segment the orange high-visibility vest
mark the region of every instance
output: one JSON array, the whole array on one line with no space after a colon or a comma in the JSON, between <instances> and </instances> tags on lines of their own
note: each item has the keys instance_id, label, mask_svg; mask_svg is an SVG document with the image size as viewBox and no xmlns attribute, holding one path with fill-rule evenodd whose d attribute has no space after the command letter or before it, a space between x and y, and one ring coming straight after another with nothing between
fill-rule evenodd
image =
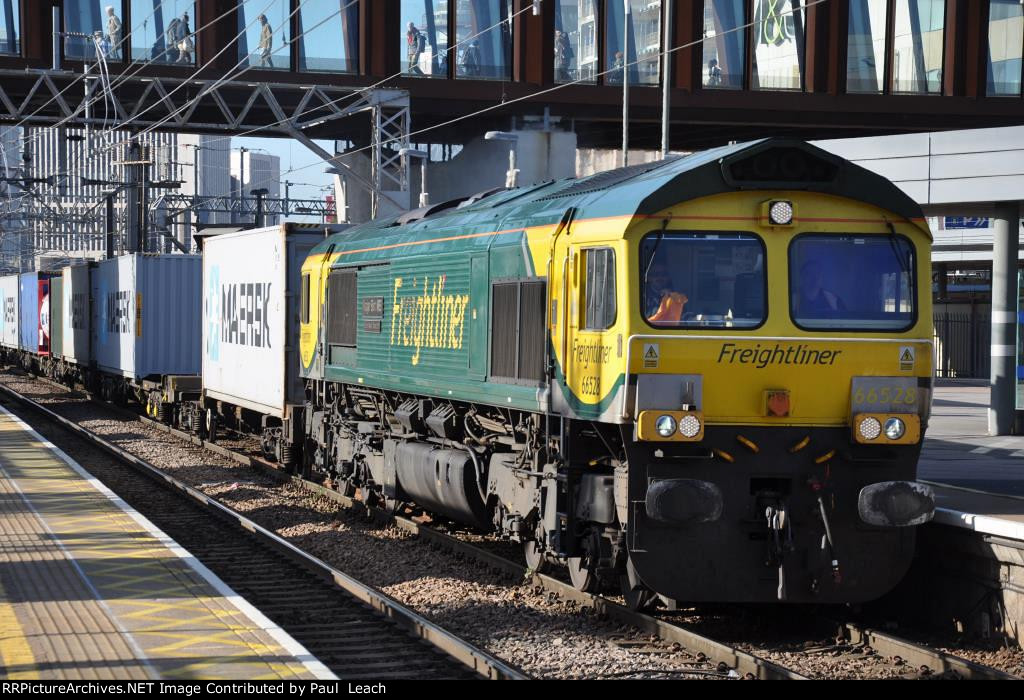
<instances>
[{"instance_id":1,"label":"orange high-visibility vest","mask_svg":"<svg viewBox=\"0 0 1024 700\"><path fill-rule=\"evenodd\" d=\"M676 292L666 292L663 296L658 309L649 319L651 322L679 322L683 313L685 305L688 301L688 297L685 294Z\"/></svg>"}]
</instances>

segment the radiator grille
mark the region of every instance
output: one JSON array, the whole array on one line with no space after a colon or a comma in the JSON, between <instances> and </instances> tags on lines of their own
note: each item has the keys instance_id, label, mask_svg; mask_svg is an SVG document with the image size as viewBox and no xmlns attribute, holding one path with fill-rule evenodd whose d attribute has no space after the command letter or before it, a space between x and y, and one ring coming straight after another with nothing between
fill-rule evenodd
<instances>
[{"instance_id":1,"label":"radiator grille","mask_svg":"<svg viewBox=\"0 0 1024 700\"><path fill-rule=\"evenodd\" d=\"M528 380L540 381L544 378L545 312L545 284L541 280L522 283L519 319L519 369L518 378Z\"/></svg>"},{"instance_id":2,"label":"radiator grille","mask_svg":"<svg viewBox=\"0 0 1024 700\"><path fill-rule=\"evenodd\" d=\"M328 278L327 293L328 312L327 329L327 342L331 345L339 345L352 347L356 346L357 330L357 273L353 271L332 272Z\"/></svg>"},{"instance_id":3,"label":"radiator grille","mask_svg":"<svg viewBox=\"0 0 1024 700\"><path fill-rule=\"evenodd\" d=\"M492 294L492 311L491 376L512 379L516 379L517 323L519 295L519 282L494 284Z\"/></svg>"}]
</instances>

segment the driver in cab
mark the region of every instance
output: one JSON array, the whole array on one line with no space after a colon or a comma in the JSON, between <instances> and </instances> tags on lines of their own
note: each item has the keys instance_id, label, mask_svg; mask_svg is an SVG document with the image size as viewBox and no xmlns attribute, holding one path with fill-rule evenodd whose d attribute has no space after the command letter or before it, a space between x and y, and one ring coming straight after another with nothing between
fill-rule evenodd
<instances>
[{"instance_id":1,"label":"driver in cab","mask_svg":"<svg viewBox=\"0 0 1024 700\"><path fill-rule=\"evenodd\" d=\"M684 293L675 291L670 288L671 279L664 263L653 262L647 276L645 292L645 314L648 320L653 323L680 323L688 298Z\"/></svg>"},{"instance_id":2,"label":"driver in cab","mask_svg":"<svg viewBox=\"0 0 1024 700\"><path fill-rule=\"evenodd\" d=\"M829 318L846 311L846 307L842 299L835 293L826 289L823 285L824 276L821 264L814 259L801 266L799 276L799 289L795 297L794 309L798 315L810 318Z\"/></svg>"}]
</instances>

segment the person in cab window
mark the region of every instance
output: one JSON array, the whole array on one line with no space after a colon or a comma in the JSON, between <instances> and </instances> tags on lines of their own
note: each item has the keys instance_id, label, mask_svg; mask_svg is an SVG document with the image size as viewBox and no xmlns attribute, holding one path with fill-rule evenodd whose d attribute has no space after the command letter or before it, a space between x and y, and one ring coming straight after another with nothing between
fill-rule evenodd
<instances>
[{"instance_id":1,"label":"person in cab window","mask_svg":"<svg viewBox=\"0 0 1024 700\"><path fill-rule=\"evenodd\" d=\"M799 287L794 306L797 315L807 317L831 317L846 311L846 307L842 299L835 293L825 289L823 285L824 274L821 264L813 260L801 265L799 279Z\"/></svg>"},{"instance_id":2,"label":"person in cab window","mask_svg":"<svg viewBox=\"0 0 1024 700\"><path fill-rule=\"evenodd\" d=\"M407 26L406 39L407 44L408 72L417 75L425 75L418 65L421 56L425 49L426 39L422 32L419 31L414 22L410 21Z\"/></svg>"},{"instance_id":3,"label":"person in cab window","mask_svg":"<svg viewBox=\"0 0 1024 700\"><path fill-rule=\"evenodd\" d=\"M671 278L664 263L654 262L648 272L645 293L645 315L648 320L654 323L679 323L689 298L685 294L671 289Z\"/></svg>"}]
</instances>

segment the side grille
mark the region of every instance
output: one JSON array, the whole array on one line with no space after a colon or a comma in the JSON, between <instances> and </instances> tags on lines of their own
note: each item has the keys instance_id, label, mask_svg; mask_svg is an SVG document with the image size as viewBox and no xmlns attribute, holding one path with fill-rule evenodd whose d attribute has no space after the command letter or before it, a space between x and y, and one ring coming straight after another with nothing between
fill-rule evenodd
<instances>
[{"instance_id":1,"label":"side grille","mask_svg":"<svg viewBox=\"0 0 1024 700\"><path fill-rule=\"evenodd\" d=\"M328 344L355 347L357 337L357 273L353 271L332 272L328 279L327 291L328 313L326 335Z\"/></svg>"},{"instance_id":2,"label":"side grille","mask_svg":"<svg viewBox=\"0 0 1024 700\"><path fill-rule=\"evenodd\" d=\"M491 376L512 379L516 379L517 331L517 323L519 299L519 282L493 284L492 292L492 309Z\"/></svg>"}]
</instances>

